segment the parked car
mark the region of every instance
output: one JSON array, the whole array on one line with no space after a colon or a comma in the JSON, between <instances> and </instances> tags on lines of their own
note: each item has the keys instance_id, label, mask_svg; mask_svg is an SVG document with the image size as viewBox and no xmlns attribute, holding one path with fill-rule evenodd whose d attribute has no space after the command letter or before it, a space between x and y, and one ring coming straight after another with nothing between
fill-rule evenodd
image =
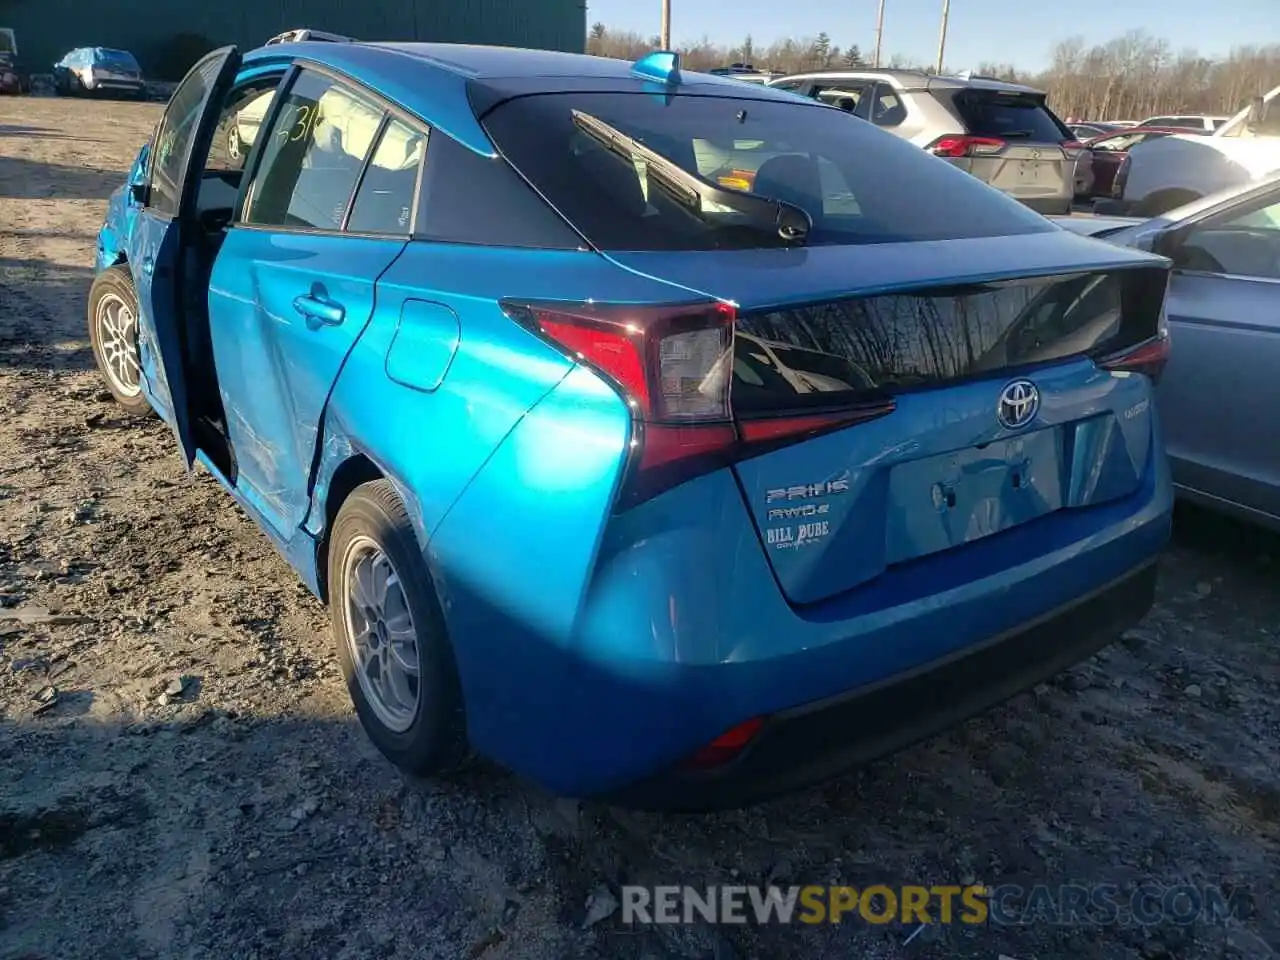
<instances>
[{"instance_id":1,"label":"parked car","mask_svg":"<svg viewBox=\"0 0 1280 960\"><path fill-rule=\"evenodd\" d=\"M133 55L126 51L100 47L83 47L72 50L54 64L53 70L57 91L63 95L120 94L145 99L146 87L141 68Z\"/></svg>"},{"instance_id":2,"label":"parked car","mask_svg":"<svg viewBox=\"0 0 1280 960\"><path fill-rule=\"evenodd\" d=\"M1068 122L1067 126L1071 132L1079 141L1084 142L1108 135L1125 129L1120 125L1096 122Z\"/></svg>"},{"instance_id":3,"label":"parked car","mask_svg":"<svg viewBox=\"0 0 1280 960\"><path fill-rule=\"evenodd\" d=\"M1142 127L1172 128L1193 130L1208 134L1212 133L1232 118L1225 116L1193 115L1170 115L1150 117L1139 122L1136 126Z\"/></svg>"},{"instance_id":4,"label":"parked car","mask_svg":"<svg viewBox=\"0 0 1280 960\"><path fill-rule=\"evenodd\" d=\"M0 93L9 94L20 94L24 92L24 86L15 55L5 51L0 51Z\"/></svg>"},{"instance_id":5,"label":"parked car","mask_svg":"<svg viewBox=\"0 0 1280 960\"><path fill-rule=\"evenodd\" d=\"M1131 149L1116 176L1116 200L1098 206L1100 213L1153 217L1217 192L1264 179L1280 169L1280 85L1254 100L1209 136L1181 134L1144 142Z\"/></svg>"},{"instance_id":6,"label":"parked car","mask_svg":"<svg viewBox=\"0 0 1280 960\"><path fill-rule=\"evenodd\" d=\"M127 411L156 410L172 430L185 464L202 463L329 606L338 654L361 722L378 749L407 772L433 774L473 749L560 793L687 810L748 803L896 748L1008 697L1108 643L1149 609L1173 500L1150 396L1166 347L1161 319L1168 261L1076 235L874 125L778 90L680 70L677 56L659 53L634 64L569 54L474 46L349 44L212 52L181 85L106 213L88 311L89 332L105 383ZM216 133L252 97L275 90L246 167L219 162ZM373 141L333 135L328 96L375 117ZM751 170L754 192L720 186L713 177L722 168Z\"/></svg>"},{"instance_id":7,"label":"parked car","mask_svg":"<svg viewBox=\"0 0 1280 960\"><path fill-rule=\"evenodd\" d=\"M1085 142L1090 152L1093 177L1091 196L1113 197L1116 189L1116 175L1129 150L1137 144L1184 132L1174 128L1137 127L1099 137Z\"/></svg>"},{"instance_id":8,"label":"parked car","mask_svg":"<svg viewBox=\"0 0 1280 960\"><path fill-rule=\"evenodd\" d=\"M986 78L937 76L909 70L861 70L802 74L771 81L770 86L820 100L861 117L952 163L1043 214L1069 213L1075 194L1088 192L1083 179L1089 169L1083 146L1046 105L1044 93L1029 87Z\"/></svg>"},{"instance_id":9,"label":"parked car","mask_svg":"<svg viewBox=\"0 0 1280 960\"><path fill-rule=\"evenodd\" d=\"M763 84L783 75L769 71L759 71L752 64L735 63L727 67L715 68L708 71L710 74L730 77L747 82Z\"/></svg>"},{"instance_id":10,"label":"parked car","mask_svg":"<svg viewBox=\"0 0 1280 960\"><path fill-rule=\"evenodd\" d=\"M1280 254L1280 175L1259 183L1236 187L1148 220L1078 218L1069 228L1170 257L1174 266L1166 307L1174 347L1157 396L1178 495L1192 501L1280 531L1280 446L1271 441L1280 427Z\"/></svg>"}]
</instances>

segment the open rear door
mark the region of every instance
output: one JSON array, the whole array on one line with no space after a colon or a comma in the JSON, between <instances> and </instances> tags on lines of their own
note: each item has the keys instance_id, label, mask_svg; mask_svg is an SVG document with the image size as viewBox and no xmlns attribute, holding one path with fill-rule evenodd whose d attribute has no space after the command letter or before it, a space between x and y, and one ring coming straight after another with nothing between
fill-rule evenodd
<instances>
[{"instance_id":1,"label":"open rear door","mask_svg":"<svg viewBox=\"0 0 1280 960\"><path fill-rule=\"evenodd\" d=\"M182 277L183 251L195 225L194 211L200 176L188 177L193 158L200 166L208 154L221 105L236 76L241 59L235 47L225 47L210 53L193 67L176 90L156 130L143 181L131 187L131 201L138 206L137 221L128 241L127 254L140 307L139 340L143 389L175 433L188 469L195 457L185 360L188 298L184 294Z\"/></svg>"}]
</instances>

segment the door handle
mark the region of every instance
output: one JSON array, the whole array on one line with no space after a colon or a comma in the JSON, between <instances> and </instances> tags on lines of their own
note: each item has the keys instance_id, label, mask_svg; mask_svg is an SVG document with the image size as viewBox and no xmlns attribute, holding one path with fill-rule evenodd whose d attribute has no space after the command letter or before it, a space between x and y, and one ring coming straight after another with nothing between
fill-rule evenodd
<instances>
[{"instance_id":1,"label":"door handle","mask_svg":"<svg viewBox=\"0 0 1280 960\"><path fill-rule=\"evenodd\" d=\"M341 304L331 300L325 295L322 289L314 288L310 294L300 295L293 300L294 309L305 318L309 329L316 330L326 326L336 326L341 324L345 318L345 308Z\"/></svg>"}]
</instances>

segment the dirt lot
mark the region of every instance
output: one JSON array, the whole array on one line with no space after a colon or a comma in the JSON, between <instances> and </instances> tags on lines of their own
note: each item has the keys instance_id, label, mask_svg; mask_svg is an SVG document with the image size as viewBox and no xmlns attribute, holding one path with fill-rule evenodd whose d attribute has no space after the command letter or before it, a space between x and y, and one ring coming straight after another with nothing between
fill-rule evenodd
<instances>
[{"instance_id":1,"label":"dirt lot","mask_svg":"<svg viewBox=\"0 0 1280 960\"><path fill-rule=\"evenodd\" d=\"M16 99L0 101L0 605L0 790L0 959L143 958L727 958L1266 957L1280 941L1280 916L1270 892L1280 874L1280 604L1277 540L1216 520L1186 515L1163 568L1160 601L1145 625L1089 663L965 727L834 783L764 808L706 818L658 817L555 801L481 763L449 783L410 783L378 758L358 730L330 652L323 611L228 497L206 476L185 476L164 426L123 420L100 387L86 340L83 307L103 204L158 116L157 106ZM1117 884L1201 884L1236 892L1237 920L1151 926L1035 923L976 927L883 925L624 928L617 913L592 923L621 883L759 883L799 883ZM58 690L52 707L34 699L50 684Z\"/></svg>"}]
</instances>

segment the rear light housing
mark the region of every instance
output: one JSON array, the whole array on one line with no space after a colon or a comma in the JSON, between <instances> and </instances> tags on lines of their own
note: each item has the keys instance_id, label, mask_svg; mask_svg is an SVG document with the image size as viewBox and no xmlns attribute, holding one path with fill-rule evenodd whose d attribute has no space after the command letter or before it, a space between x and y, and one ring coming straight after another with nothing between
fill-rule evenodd
<instances>
[{"instance_id":1,"label":"rear light housing","mask_svg":"<svg viewBox=\"0 0 1280 960\"><path fill-rule=\"evenodd\" d=\"M1122 353L1109 356L1098 360L1098 366L1109 371L1118 372L1138 373L1149 377L1153 383L1158 382L1168 361L1170 353L1170 339L1167 330L1163 329L1158 335Z\"/></svg>"},{"instance_id":2,"label":"rear light housing","mask_svg":"<svg viewBox=\"0 0 1280 960\"><path fill-rule=\"evenodd\" d=\"M1064 141L1061 145L1062 150L1068 159L1077 159L1089 150L1087 145L1079 141L1072 140L1070 141Z\"/></svg>"},{"instance_id":3,"label":"rear light housing","mask_svg":"<svg viewBox=\"0 0 1280 960\"><path fill-rule=\"evenodd\" d=\"M530 303L503 301L503 312L575 361L591 367L614 387L632 412L633 430L627 478L617 501L617 509L624 510L699 475L832 430L884 416L894 410L894 400L883 398L829 409L737 418L731 404L736 307L724 302L656 306L588 303Z\"/></svg>"},{"instance_id":4,"label":"rear light housing","mask_svg":"<svg viewBox=\"0 0 1280 960\"><path fill-rule=\"evenodd\" d=\"M997 155L1007 147L1006 141L998 138L966 135L942 135L924 149L936 156L947 158L956 158Z\"/></svg>"},{"instance_id":5,"label":"rear light housing","mask_svg":"<svg viewBox=\"0 0 1280 960\"><path fill-rule=\"evenodd\" d=\"M732 728L701 748L682 762L679 767L689 772L704 771L724 766L739 756L755 739L765 724L763 718L757 717L743 722Z\"/></svg>"}]
</instances>

